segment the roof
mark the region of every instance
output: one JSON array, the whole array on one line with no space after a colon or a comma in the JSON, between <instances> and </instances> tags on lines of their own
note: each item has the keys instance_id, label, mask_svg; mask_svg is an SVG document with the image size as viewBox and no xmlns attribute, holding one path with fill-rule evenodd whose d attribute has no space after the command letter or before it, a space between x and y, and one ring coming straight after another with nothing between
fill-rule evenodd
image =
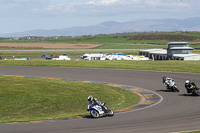
<instances>
[{"instance_id":1,"label":"roof","mask_svg":"<svg viewBox=\"0 0 200 133\"><path fill-rule=\"evenodd\" d=\"M195 48L187 47L173 47L169 49L172 50L179 49L182 50L193 50Z\"/></svg>"},{"instance_id":2,"label":"roof","mask_svg":"<svg viewBox=\"0 0 200 133\"><path fill-rule=\"evenodd\" d=\"M179 45L185 44L189 44L189 42L171 42L166 44L181 44Z\"/></svg>"},{"instance_id":3,"label":"roof","mask_svg":"<svg viewBox=\"0 0 200 133\"><path fill-rule=\"evenodd\" d=\"M144 52L148 52L157 51L161 51L165 49L144 49L139 51Z\"/></svg>"},{"instance_id":4,"label":"roof","mask_svg":"<svg viewBox=\"0 0 200 133\"><path fill-rule=\"evenodd\" d=\"M167 54L167 50L163 49L147 49L145 50L140 50L140 52L143 52L154 53L157 54L155 53L160 54Z\"/></svg>"}]
</instances>

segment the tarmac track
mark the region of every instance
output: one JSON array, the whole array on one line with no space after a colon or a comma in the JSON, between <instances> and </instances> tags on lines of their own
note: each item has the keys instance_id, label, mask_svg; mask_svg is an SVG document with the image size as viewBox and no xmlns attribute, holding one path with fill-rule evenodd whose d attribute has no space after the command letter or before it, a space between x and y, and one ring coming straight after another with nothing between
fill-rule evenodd
<instances>
[{"instance_id":1,"label":"tarmac track","mask_svg":"<svg viewBox=\"0 0 200 133\"><path fill-rule=\"evenodd\" d=\"M195 97L187 95L184 87L184 83L186 79L196 82L197 86L200 86L200 74L181 73L165 72L144 71L128 70L99 69L77 68L67 68L45 67L9 66L0 66L0 75L15 75L41 77L46 77L71 79L89 81L98 81L114 83L119 84L129 85L139 87L153 91L159 94L163 97L163 101L156 105L155 106L137 111L127 112L128 113L117 114L113 117L108 117L97 119L91 119L87 118L67 120L54 120L37 123L11 124L0 124L0 132L5 133L72 133L76 132L85 133L91 133L95 132L102 133L148 133L163 133L183 131L194 130L200 130L200 97ZM168 76L173 78L180 89L180 93L171 92L167 92L162 82L162 76Z\"/></svg>"}]
</instances>

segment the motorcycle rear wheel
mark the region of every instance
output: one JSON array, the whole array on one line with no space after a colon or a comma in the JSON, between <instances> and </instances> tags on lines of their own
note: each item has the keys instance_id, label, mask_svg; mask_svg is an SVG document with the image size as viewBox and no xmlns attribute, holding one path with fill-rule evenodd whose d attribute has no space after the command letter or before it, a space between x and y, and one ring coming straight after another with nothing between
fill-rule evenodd
<instances>
[{"instance_id":1,"label":"motorcycle rear wheel","mask_svg":"<svg viewBox=\"0 0 200 133\"><path fill-rule=\"evenodd\" d=\"M193 93L193 95L198 96L200 96L200 94L198 90L194 90Z\"/></svg>"}]
</instances>

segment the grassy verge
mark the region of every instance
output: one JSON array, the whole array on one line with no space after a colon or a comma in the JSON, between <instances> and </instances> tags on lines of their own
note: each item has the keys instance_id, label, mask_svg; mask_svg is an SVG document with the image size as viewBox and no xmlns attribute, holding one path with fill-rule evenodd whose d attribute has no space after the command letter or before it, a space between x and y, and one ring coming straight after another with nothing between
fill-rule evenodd
<instances>
[{"instance_id":1,"label":"grassy verge","mask_svg":"<svg viewBox=\"0 0 200 133\"><path fill-rule=\"evenodd\" d=\"M84 115L89 113L86 111L88 102L87 99L88 95L91 95L95 97L100 101L107 102L107 106L113 109L116 109L126 107L138 102L140 97L129 91L120 88L103 85L87 83L80 82L74 81L66 81L46 79L28 78L10 77L0 76L0 82L1 80L0 89L0 123L11 122L31 121L36 120L40 120L60 118L65 118L80 115Z\"/></svg>"},{"instance_id":2,"label":"grassy verge","mask_svg":"<svg viewBox=\"0 0 200 133\"><path fill-rule=\"evenodd\" d=\"M94 68L102 68L121 69L127 69L142 70L146 70L165 71L181 72L200 73L200 68L199 70L200 62L200 61L124 61L115 61L117 60L109 61L87 61L83 60L77 61L70 60L72 61L63 61L43 60L30 60L26 61L18 60L1 60L0 63L0 65L5 65L24 66L36 66L63 67L75 67Z\"/></svg>"},{"instance_id":3,"label":"grassy verge","mask_svg":"<svg viewBox=\"0 0 200 133\"><path fill-rule=\"evenodd\" d=\"M192 131L190 132L180 132L183 133L200 133L200 131Z\"/></svg>"}]
</instances>

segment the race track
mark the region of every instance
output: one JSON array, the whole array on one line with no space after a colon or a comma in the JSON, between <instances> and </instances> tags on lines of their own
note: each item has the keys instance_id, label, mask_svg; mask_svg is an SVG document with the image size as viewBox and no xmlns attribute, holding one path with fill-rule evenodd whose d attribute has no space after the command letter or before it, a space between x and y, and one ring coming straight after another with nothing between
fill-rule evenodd
<instances>
[{"instance_id":1,"label":"race track","mask_svg":"<svg viewBox=\"0 0 200 133\"><path fill-rule=\"evenodd\" d=\"M72 133L76 132L85 133L95 132L99 133L103 132L108 133L154 133L165 133L182 131L195 130L200 130L200 97L194 97L186 95L186 91L184 87L184 83L186 79L193 81L200 87L200 74L181 73L163 72L144 71L128 70L99 69L77 68L67 68L45 67L35 67L13 66L0 66L0 75L17 75L35 77L46 77L71 79L89 81L98 81L114 83L119 84L129 85L139 87L153 91L159 94L163 97L163 101L156 105L155 106L137 111L128 112L128 113L117 114L113 117L108 117L97 119L91 119L87 118L67 120L53 120L40 123L7 124L0 124L0 132L5 133ZM168 76L173 78L180 89L179 93L170 92L166 92L163 84L162 83L162 76Z\"/></svg>"}]
</instances>

